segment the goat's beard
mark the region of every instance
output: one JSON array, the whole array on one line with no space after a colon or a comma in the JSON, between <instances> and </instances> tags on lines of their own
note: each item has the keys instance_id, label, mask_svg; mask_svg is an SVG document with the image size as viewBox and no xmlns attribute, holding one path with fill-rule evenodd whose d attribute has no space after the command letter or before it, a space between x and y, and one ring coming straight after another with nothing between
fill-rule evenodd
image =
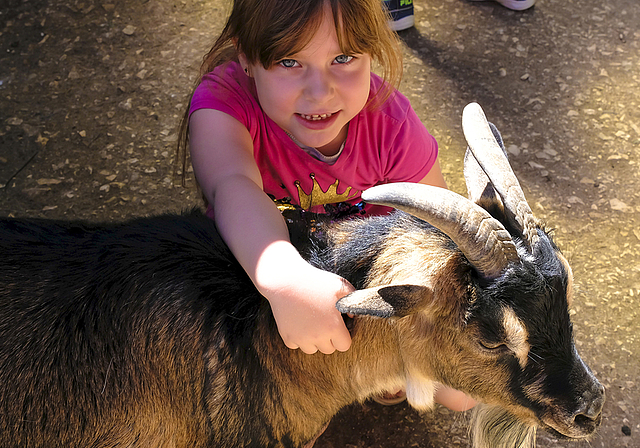
<instances>
[{"instance_id":1,"label":"goat's beard","mask_svg":"<svg viewBox=\"0 0 640 448\"><path fill-rule=\"evenodd\" d=\"M473 411L469 428L473 444L473 448L532 448L535 446L536 434L536 427L522 422L503 408L496 406L481 404L477 404Z\"/></svg>"}]
</instances>

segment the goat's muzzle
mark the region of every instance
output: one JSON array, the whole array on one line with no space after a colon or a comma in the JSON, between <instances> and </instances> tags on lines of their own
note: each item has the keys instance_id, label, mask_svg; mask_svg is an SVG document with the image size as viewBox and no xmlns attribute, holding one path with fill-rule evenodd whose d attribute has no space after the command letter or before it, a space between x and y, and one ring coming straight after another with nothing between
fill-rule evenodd
<instances>
[{"instance_id":1,"label":"goat's muzzle","mask_svg":"<svg viewBox=\"0 0 640 448\"><path fill-rule=\"evenodd\" d=\"M584 391L575 404L574 409L562 409L559 407L555 408L546 416L542 418L543 423L554 433L566 438L579 439L587 438L593 434L600 425L602 418L602 411L605 399L605 389L589 371L590 387Z\"/></svg>"}]
</instances>

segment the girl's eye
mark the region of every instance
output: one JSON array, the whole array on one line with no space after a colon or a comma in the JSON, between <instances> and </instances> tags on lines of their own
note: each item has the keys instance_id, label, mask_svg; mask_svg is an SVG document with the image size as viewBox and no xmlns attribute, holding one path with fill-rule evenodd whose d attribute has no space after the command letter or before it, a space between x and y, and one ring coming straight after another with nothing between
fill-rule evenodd
<instances>
[{"instance_id":1,"label":"girl's eye","mask_svg":"<svg viewBox=\"0 0 640 448\"><path fill-rule=\"evenodd\" d=\"M342 54L338 56L334 59L336 63L340 64L344 64L348 63L355 58L352 57L354 56L350 56Z\"/></svg>"},{"instance_id":2,"label":"girl's eye","mask_svg":"<svg viewBox=\"0 0 640 448\"><path fill-rule=\"evenodd\" d=\"M279 64L283 67L288 68L292 68L296 66L297 65L297 61L293 59L284 59L279 62Z\"/></svg>"}]
</instances>

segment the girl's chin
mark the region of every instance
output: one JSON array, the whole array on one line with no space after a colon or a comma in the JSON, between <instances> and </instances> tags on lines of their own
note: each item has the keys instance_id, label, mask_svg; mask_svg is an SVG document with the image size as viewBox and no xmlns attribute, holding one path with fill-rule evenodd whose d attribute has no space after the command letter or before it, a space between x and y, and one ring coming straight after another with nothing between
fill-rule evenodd
<instances>
[{"instance_id":1,"label":"girl's chin","mask_svg":"<svg viewBox=\"0 0 640 448\"><path fill-rule=\"evenodd\" d=\"M340 128L328 126L320 129L311 129L305 126L294 126L295 129L289 132L297 142L303 145L315 148L326 154L335 154L346 139L348 126L346 124Z\"/></svg>"}]
</instances>

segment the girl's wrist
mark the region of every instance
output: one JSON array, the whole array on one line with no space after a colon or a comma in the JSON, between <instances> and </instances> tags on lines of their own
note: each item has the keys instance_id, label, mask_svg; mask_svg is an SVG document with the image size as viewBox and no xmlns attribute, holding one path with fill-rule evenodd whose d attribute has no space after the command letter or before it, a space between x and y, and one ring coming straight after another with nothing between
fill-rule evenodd
<instances>
[{"instance_id":1,"label":"girl's wrist","mask_svg":"<svg viewBox=\"0 0 640 448\"><path fill-rule=\"evenodd\" d=\"M254 274L254 283L257 289L271 302L272 298L281 297L284 290L299 278L312 267L304 260L293 246L289 242L283 241L279 241L274 243L264 250L257 263Z\"/></svg>"}]
</instances>

